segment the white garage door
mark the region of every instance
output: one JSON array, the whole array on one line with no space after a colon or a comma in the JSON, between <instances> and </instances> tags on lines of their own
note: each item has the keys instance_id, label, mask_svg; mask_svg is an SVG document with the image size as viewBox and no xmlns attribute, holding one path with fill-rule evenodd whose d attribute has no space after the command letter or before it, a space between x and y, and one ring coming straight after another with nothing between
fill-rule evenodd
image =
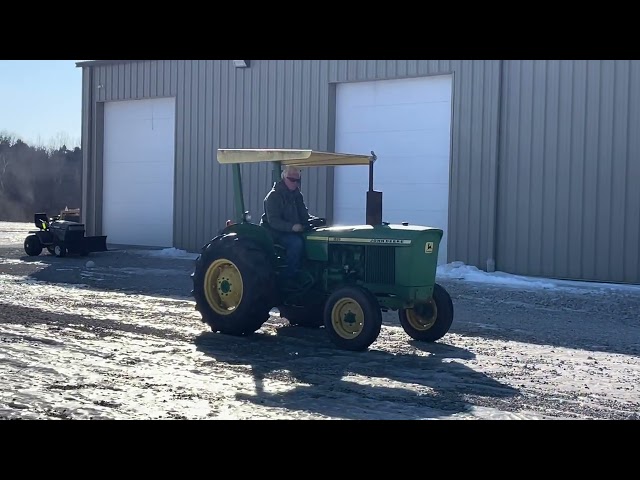
<instances>
[{"instance_id":1,"label":"white garage door","mask_svg":"<svg viewBox=\"0 0 640 480\"><path fill-rule=\"evenodd\" d=\"M107 235L107 243L114 244L165 247L173 247L174 170L175 98L162 98L158 99L111 102L105 103L104 112L103 195L103 235Z\"/></svg>"},{"instance_id":2,"label":"white garage door","mask_svg":"<svg viewBox=\"0 0 640 480\"><path fill-rule=\"evenodd\" d=\"M374 189L383 192L383 221L398 223L405 221L410 223L441 228L445 232L439 253L438 264L446 263L447 255L446 248L448 225L452 76L443 76L338 84L336 94L336 152L368 154L372 149L378 158L374 165ZM363 224L366 220L366 191L368 187L368 169L364 167L340 167L335 170L334 217L336 224Z\"/></svg>"}]
</instances>

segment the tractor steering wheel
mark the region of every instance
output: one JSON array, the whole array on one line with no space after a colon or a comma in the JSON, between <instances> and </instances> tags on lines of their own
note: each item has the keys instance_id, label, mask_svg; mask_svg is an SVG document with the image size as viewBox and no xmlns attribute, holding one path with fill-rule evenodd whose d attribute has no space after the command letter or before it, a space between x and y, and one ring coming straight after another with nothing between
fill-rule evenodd
<instances>
[{"instance_id":1,"label":"tractor steering wheel","mask_svg":"<svg viewBox=\"0 0 640 480\"><path fill-rule=\"evenodd\" d=\"M309 219L305 227L305 231L311 231L321 227L326 226L326 218L315 217L310 219Z\"/></svg>"}]
</instances>

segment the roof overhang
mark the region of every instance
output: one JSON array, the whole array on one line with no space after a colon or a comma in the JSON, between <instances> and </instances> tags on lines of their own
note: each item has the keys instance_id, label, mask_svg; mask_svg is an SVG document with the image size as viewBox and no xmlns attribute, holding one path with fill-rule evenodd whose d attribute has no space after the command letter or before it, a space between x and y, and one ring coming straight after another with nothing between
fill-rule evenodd
<instances>
[{"instance_id":1,"label":"roof overhang","mask_svg":"<svg viewBox=\"0 0 640 480\"><path fill-rule=\"evenodd\" d=\"M85 60L83 61L76 62L76 67L80 67L97 66L113 64L130 63L142 61L145 60Z\"/></svg>"}]
</instances>

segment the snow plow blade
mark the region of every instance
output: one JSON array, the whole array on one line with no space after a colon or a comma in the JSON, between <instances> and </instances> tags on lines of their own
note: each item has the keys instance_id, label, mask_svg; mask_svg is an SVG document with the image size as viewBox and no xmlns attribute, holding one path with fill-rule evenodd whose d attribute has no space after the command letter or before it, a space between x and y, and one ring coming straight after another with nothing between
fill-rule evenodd
<instances>
[{"instance_id":1,"label":"snow plow blade","mask_svg":"<svg viewBox=\"0 0 640 480\"><path fill-rule=\"evenodd\" d=\"M86 250L89 252L97 252L108 251L106 243L106 236L91 236L89 237L85 237L84 241Z\"/></svg>"}]
</instances>

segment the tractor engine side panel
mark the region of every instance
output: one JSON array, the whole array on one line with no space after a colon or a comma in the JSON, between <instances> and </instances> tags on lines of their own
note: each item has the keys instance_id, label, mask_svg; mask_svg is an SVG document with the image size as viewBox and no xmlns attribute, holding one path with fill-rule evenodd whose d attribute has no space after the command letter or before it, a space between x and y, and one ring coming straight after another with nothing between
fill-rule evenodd
<instances>
[{"instance_id":1,"label":"tractor engine side panel","mask_svg":"<svg viewBox=\"0 0 640 480\"><path fill-rule=\"evenodd\" d=\"M395 278L396 248L387 246L369 245L356 245L341 243L330 243L328 247L328 277L332 283L343 283L362 282L368 284L394 284Z\"/></svg>"}]
</instances>

